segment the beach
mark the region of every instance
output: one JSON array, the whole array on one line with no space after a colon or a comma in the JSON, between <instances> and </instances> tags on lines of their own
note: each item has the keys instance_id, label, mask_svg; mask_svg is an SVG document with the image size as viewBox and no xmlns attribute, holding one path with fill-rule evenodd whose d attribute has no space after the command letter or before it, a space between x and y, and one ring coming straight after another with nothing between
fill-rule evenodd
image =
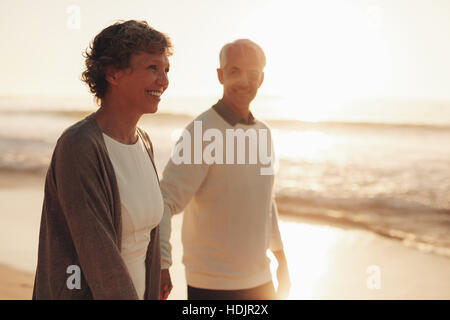
<instances>
[{"instance_id":1,"label":"beach","mask_svg":"<svg viewBox=\"0 0 450 320\"><path fill-rule=\"evenodd\" d=\"M134 142L134 125L145 131L151 141L152 167L142 166L141 171L155 170L160 181L170 160L193 168L194 179L184 187L183 178L174 173L180 189L174 192L175 202L184 204L183 194L210 207L218 208L216 187L229 182L231 187L222 188L229 197L226 202L240 207L234 211L225 206L221 218L246 237L244 243L230 236L220 244L245 248L274 242L255 236L255 229L268 234L273 226L260 216L273 211L273 197L279 212L279 226L292 282L289 299L450 299L450 62L450 44L443 40L450 31L450 9L449 0L423 1L241 1L152 2L134 1L111 5L103 0L70 4L55 0L29 1L25 9L22 2L1 0L2 38L7 45L2 48L0 87L0 299L31 299L38 250L45 177L49 165L63 158L52 158L59 140L63 154L74 154L70 162L87 159L84 150L97 150L97 158L89 159L90 168L105 168L103 160L113 160L114 177L103 171L88 178L100 179L107 186L123 174L121 205L127 206L124 188L135 196L136 184L126 173L136 173L132 153L119 153L131 163L122 167L108 147L77 129L83 127L83 119L94 114L98 127L84 122L101 136L102 132L122 144ZM174 287L169 299L186 299L187 293L181 236L183 213L172 217L173 265L170 270ZM231 277L240 272L236 258L213 249L221 247L210 242L209 258L218 255L230 265ZM146 225L135 222L134 215L146 218L144 202L132 200L130 225L136 232ZM61 184L71 183L55 178L59 200L72 203L83 200L83 195L61 193ZM220 175L224 166L260 166L260 178L248 167L232 167L240 175L236 182L230 174ZM254 220L246 219L248 212L259 206L265 211ZM273 253L268 252L275 287L277 265ZM50 235L48 245L56 248L60 229ZM80 181L85 192L96 190L91 181ZM209 220L202 229L194 232L211 233ZM235 203L233 191L247 200ZM84 236L74 225L72 237ZM119 199L106 192L107 203ZM104 203L85 201L90 208ZM66 168L67 161L55 171L71 171ZM262 266L247 255L243 260ZM129 245L138 251L139 236L135 233L136 246ZM209 113L218 120L209 123ZM262 187L268 197L256 192ZM110 264L101 270L117 267ZM197 175L199 167L205 175Z\"/></svg>"},{"instance_id":2,"label":"beach","mask_svg":"<svg viewBox=\"0 0 450 320\"><path fill-rule=\"evenodd\" d=\"M286 215L280 211L280 228L288 261L292 284L290 299L450 299L450 259L446 257L408 247L401 242L352 226L336 223L332 224L312 218L302 218ZM0 218L0 299L31 299L33 282L37 256L38 236L43 193L44 172L0 172L0 200L2 211ZM173 265L170 270L174 287L169 299L186 299L186 283L182 261L181 227L183 215L178 215L173 218L172 244L173 248ZM273 275L276 264L271 255Z\"/></svg>"}]
</instances>

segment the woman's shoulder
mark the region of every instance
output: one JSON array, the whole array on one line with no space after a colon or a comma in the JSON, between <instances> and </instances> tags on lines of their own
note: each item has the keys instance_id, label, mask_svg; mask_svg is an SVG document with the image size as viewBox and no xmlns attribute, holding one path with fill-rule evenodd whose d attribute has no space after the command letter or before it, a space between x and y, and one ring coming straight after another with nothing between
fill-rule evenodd
<instances>
[{"instance_id":1,"label":"woman's shoulder","mask_svg":"<svg viewBox=\"0 0 450 320\"><path fill-rule=\"evenodd\" d=\"M141 127L138 126L137 129L140 134L141 135L143 139L148 140L150 140L148 133Z\"/></svg>"},{"instance_id":2,"label":"woman's shoulder","mask_svg":"<svg viewBox=\"0 0 450 320\"><path fill-rule=\"evenodd\" d=\"M146 148L150 150L153 156L153 146L150 138L148 134L145 130L140 127L137 128L143 141Z\"/></svg>"},{"instance_id":3,"label":"woman's shoulder","mask_svg":"<svg viewBox=\"0 0 450 320\"><path fill-rule=\"evenodd\" d=\"M80 152L85 151L89 148L97 145L101 136L101 132L96 123L95 118L93 113L88 116L65 129L59 138L56 147L65 147L70 146L70 149L75 150Z\"/></svg>"}]
</instances>

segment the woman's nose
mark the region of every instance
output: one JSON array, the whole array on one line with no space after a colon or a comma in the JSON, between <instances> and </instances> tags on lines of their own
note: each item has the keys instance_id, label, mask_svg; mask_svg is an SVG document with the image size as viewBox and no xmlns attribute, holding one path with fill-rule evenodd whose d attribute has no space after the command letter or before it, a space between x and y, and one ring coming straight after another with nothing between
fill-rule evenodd
<instances>
[{"instance_id":1,"label":"woman's nose","mask_svg":"<svg viewBox=\"0 0 450 320\"><path fill-rule=\"evenodd\" d=\"M158 84L166 88L168 87L169 81L167 73L165 71L161 73L160 74L157 80Z\"/></svg>"}]
</instances>

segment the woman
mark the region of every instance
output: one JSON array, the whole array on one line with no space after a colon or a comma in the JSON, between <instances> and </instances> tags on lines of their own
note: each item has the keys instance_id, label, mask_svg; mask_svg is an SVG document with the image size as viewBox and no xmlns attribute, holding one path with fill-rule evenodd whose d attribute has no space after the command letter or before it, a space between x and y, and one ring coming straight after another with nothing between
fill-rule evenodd
<instances>
[{"instance_id":1,"label":"woman","mask_svg":"<svg viewBox=\"0 0 450 320\"><path fill-rule=\"evenodd\" d=\"M145 23L131 20L117 23L108 27L99 33L86 53L86 68L82 77L101 106L97 111L66 130L57 142L47 175L39 240L38 261L32 299L158 299L160 295L160 259L159 226L163 211L163 202L153 158L152 147L148 135L136 125L143 113L156 113L161 96L168 86L169 57L172 49L169 38Z\"/></svg>"}]
</instances>

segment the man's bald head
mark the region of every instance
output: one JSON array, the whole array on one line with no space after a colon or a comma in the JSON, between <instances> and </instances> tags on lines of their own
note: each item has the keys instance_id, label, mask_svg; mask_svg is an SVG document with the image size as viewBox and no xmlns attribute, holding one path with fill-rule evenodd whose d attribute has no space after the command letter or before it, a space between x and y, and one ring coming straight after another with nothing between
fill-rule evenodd
<instances>
[{"instance_id":1,"label":"man's bald head","mask_svg":"<svg viewBox=\"0 0 450 320\"><path fill-rule=\"evenodd\" d=\"M262 49L259 45L252 41L248 39L239 39L229 43L228 43L222 47L219 57L220 61L220 68L225 67L227 60L227 55L230 50L240 50L243 54L247 50L251 50L257 56L262 68L264 68L266 64L266 58L264 53Z\"/></svg>"}]
</instances>

